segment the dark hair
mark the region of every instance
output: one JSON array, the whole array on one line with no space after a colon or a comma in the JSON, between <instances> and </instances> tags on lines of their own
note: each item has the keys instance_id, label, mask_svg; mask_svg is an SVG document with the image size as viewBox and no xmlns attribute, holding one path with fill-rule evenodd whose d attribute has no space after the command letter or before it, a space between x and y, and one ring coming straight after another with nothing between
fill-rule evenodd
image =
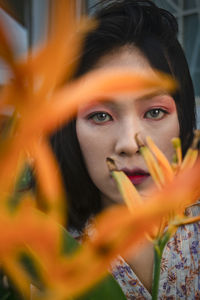
<instances>
[{"instance_id":1,"label":"dark hair","mask_svg":"<svg viewBox=\"0 0 200 300\"><path fill-rule=\"evenodd\" d=\"M177 39L178 26L175 18L167 11L158 7L152 2L148 0L130 0L108 1L99 2L104 4L104 8L100 9L95 16L98 22L97 27L87 35L84 44L82 55L79 62L79 66L74 77L78 77L85 73L94 67L99 59L110 52L126 45L132 45L140 50L148 60L152 67L172 75L178 82L180 87L173 96L177 109L180 127L180 135L182 142L183 150L184 154L191 142L196 122L195 117L195 103L193 87L186 60L182 49ZM69 226L81 229L91 214L96 214L101 208L100 193L91 180L86 169L80 149L76 134L76 128L75 119L73 121L56 133L53 138L53 146L62 170L69 197Z\"/></svg>"}]
</instances>

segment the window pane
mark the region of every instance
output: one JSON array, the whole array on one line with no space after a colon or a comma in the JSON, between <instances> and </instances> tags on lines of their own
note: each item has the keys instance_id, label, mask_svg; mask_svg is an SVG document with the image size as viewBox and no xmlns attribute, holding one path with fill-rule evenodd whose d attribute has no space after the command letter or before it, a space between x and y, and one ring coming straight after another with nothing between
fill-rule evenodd
<instances>
[{"instance_id":1,"label":"window pane","mask_svg":"<svg viewBox=\"0 0 200 300\"><path fill-rule=\"evenodd\" d=\"M196 8L196 0L191 0L187 1L189 0L184 0L184 9L187 9Z\"/></svg>"},{"instance_id":2,"label":"window pane","mask_svg":"<svg viewBox=\"0 0 200 300\"><path fill-rule=\"evenodd\" d=\"M168 3L168 1L164 0L154 0L155 3L160 7L170 11L172 13L176 13L176 11L173 6ZM172 1L171 1L172 3L174 2Z\"/></svg>"},{"instance_id":3,"label":"window pane","mask_svg":"<svg viewBox=\"0 0 200 300\"><path fill-rule=\"evenodd\" d=\"M12 14L12 17L16 17L14 18L20 23L25 26L25 8L26 10L25 5L30 1L26 0L7 0L8 7L10 7L10 8L14 14Z\"/></svg>"},{"instance_id":4,"label":"window pane","mask_svg":"<svg viewBox=\"0 0 200 300\"><path fill-rule=\"evenodd\" d=\"M195 95L199 97L200 97L200 71L197 71L193 74L195 75L191 77L193 77L193 81L195 88Z\"/></svg>"},{"instance_id":5,"label":"window pane","mask_svg":"<svg viewBox=\"0 0 200 300\"><path fill-rule=\"evenodd\" d=\"M198 16L197 14L192 14L194 15L191 15L184 17L184 47L186 55L188 60L191 61L192 56L195 43L197 30L195 30L195 28L197 29L199 25Z\"/></svg>"},{"instance_id":6,"label":"window pane","mask_svg":"<svg viewBox=\"0 0 200 300\"><path fill-rule=\"evenodd\" d=\"M171 0L177 5L178 5L178 0ZM187 1L189 0L185 0Z\"/></svg>"}]
</instances>

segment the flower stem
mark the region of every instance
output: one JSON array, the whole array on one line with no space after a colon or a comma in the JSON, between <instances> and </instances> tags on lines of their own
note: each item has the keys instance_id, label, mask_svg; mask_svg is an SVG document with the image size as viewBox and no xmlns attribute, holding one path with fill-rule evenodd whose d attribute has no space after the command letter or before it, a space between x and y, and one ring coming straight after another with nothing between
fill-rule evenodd
<instances>
[{"instance_id":1,"label":"flower stem","mask_svg":"<svg viewBox=\"0 0 200 300\"><path fill-rule=\"evenodd\" d=\"M157 300L158 298L159 283L160 275L160 271L162 256L165 246L169 240L171 235L169 235L171 234L167 231L162 237L155 241L154 246L154 269L153 276L152 295L152 300Z\"/></svg>"}]
</instances>

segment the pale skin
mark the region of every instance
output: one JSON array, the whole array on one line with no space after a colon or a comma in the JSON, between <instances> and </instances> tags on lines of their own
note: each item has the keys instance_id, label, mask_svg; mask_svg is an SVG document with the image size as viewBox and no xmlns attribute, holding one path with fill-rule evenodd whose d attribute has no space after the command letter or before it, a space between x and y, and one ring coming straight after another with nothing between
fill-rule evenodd
<instances>
[{"instance_id":1,"label":"pale skin","mask_svg":"<svg viewBox=\"0 0 200 300\"><path fill-rule=\"evenodd\" d=\"M101 192L103 202L105 207L123 201L117 189L115 182L111 177L106 162L106 157L113 157L119 170L125 168L132 169L139 168L148 173L146 165L139 151L134 137L136 133L139 133L140 138L145 144L145 137L150 136L157 145L164 153L169 160L172 160L173 149L171 143L172 138L179 135L180 128L175 103L172 97L164 91L157 94L150 93L143 95L134 94L128 95L118 95L106 102L99 103L95 103L89 106L80 108L77 117L76 127L78 140L90 176L93 182ZM122 67L127 66L136 70L154 72L146 58L135 48L127 46L100 58L95 68ZM144 246L137 254L129 255L127 260L133 270L146 288L150 291L152 283L153 257L153 247L151 243L143 242ZM153 185L153 179L149 176L140 183L135 186L141 195L148 195L149 190Z\"/></svg>"}]
</instances>

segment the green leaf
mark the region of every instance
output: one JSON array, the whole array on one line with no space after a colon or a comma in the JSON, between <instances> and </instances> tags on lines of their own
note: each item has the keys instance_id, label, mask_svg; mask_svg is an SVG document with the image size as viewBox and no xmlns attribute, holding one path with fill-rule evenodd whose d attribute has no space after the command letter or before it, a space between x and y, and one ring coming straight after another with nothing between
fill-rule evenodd
<instances>
[{"instance_id":1,"label":"green leaf","mask_svg":"<svg viewBox=\"0 0 200 300\"><path fill-rule=\"evenodd\" d=\"M83 295L79 297L75 298L75 300L112 300L110 299L119 300L126 300L126 298L121 289L121 288L116 281L111 275L107 275L106 277L91 289Z\"/></svg>"},{"instance_id":2,"label":"green leaf","mask_svg":"<svg viewBox=\"0 0 200 300\"><path fill-rule=\"evenodd\" d=\"M73 253L75 251L80 247L81 247L80 243L79 243L69 234L65 228L61 226L62 243L61 246L61 254L64 255L64 254L69 255Z\"/></svg>"},{"instance_id":3,"label":"green leaf","mask_svg":"<svg viewBox=\"0 0 200 300\"><path fill-rule=\"evenodd\" d=\"M8 205L10 212L15 212L21 200L21 198L24 192L25 192L28 190L30 190L33 180L32 170L28 164L25 164L23 169L16 183L16 185L12 195L9 197L8 201Z\"/></svg>"},{"instance_id":4,"label":"green leaf","mask_svg":"<svg viewBox=\"0 0 200 300\"><path fill-rule=\"evenodd\" d=\"M33 180L33 176L32 171L29 165L27 164L25 164L23 169L19 177L17 182L15 190L16 189L17 191L21 191L29 189L31 185Z\"/></svg>"},{"instance_id":5,"label":"green leaf","mask_svg":"<svg viewBox=\"0 0 200 300\"><path fill-rule=\"evenodd\" d=\"M44 288L44 284L42 280L40 275L40 271L39 271L35 260L31 253L27 251L28 252L23 251L19 253L19 261L22 266L24 269L29 275L31 279L32 284L36 286L41 290Z\"/></svg>"}]
</instances>

